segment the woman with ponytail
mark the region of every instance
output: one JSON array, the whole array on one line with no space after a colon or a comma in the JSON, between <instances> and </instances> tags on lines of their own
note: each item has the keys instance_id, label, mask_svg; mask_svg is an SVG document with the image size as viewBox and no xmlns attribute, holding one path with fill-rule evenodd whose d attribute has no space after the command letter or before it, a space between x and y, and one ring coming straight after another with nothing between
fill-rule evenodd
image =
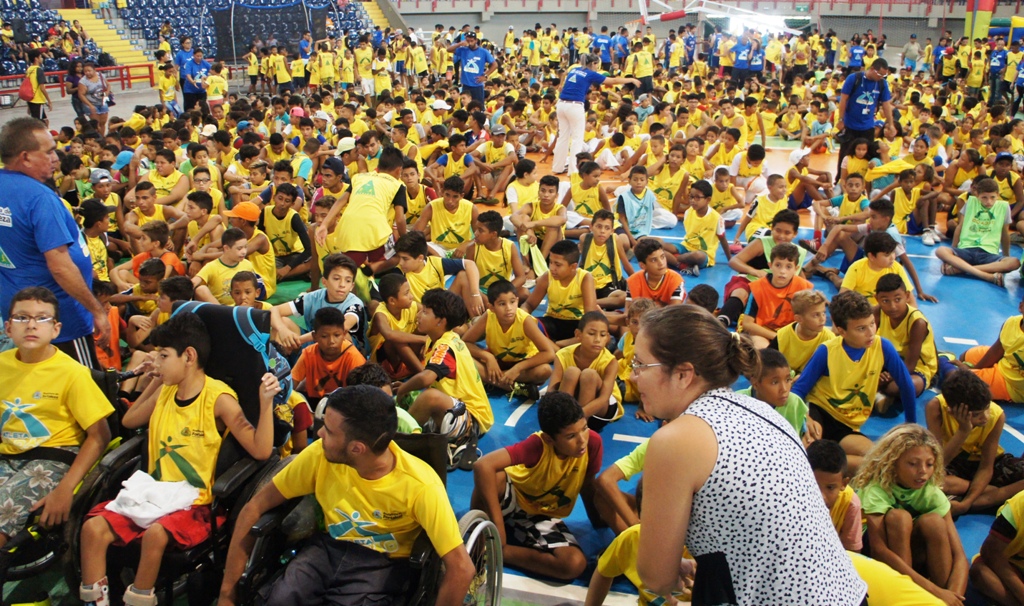
<instances>
[{"instance_id":1,"label":"woman with ponytail","mask_svg":"<svg viewBox=\"0 0 1024 606\"><path fill-rule=\"evenodd\" d=\"M646 587L660 595L668 595L695 571L692 604L807 604L858 605L864 601L866 589L846 555L832 524L799 438L788 423L767 404L733 392L730 387L740 375L756 374L760 359L748 336L729 332L708 312L691 304L653 310L644 315L635 344L632 374L647 412L668 422L650 439L645 465L645 491L637 569ZM697 561L681 560L685 544Z\"/></svg>"}]
</instances>

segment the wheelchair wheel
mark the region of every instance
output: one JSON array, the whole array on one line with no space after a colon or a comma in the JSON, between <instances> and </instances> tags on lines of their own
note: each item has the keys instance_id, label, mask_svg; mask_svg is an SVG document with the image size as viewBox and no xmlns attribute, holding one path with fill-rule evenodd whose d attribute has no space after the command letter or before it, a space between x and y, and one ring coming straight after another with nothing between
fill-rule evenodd
<instances>
[{"instance_id":1,"label":"wheelchair wheel","mask_svg":"<svg viewBox=\"0 0 1024 606\"><path fill-rule=\"evenodd\" d=\"M459 529L475 568L476 572L464 604L474 604L480 606L499 606L501 599L503 564L500 537L497 529L484 512L477 510L470 510L459 521Z\"/></svg>"}]
</instances>

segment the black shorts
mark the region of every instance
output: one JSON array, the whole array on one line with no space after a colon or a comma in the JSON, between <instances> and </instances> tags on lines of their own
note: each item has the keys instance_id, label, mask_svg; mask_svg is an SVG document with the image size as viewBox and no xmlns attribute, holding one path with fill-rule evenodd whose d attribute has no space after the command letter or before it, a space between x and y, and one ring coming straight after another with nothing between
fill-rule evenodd
<instances>
[{"instance_id":1,"label":"black shorts","mask_svg":"<svg viewBox=\"0 0 1024 606\"><path fill-rule=\"evenodd\" d=\"M553 69L557 69L560 65L560 61L549 61L549 67Z\"/></svg>"},{"instance_id":2,"label":"black shorts","mask_svg":"<svg viewBox=\"0 0 1024 606\"><path fill-rule=\"evenodd\" d=\"M252 85L256 85L259 77L258 75L250 75L249 77L251 86Z\"/></svg>"},{"instance_id":3,"label":"black shorts","mask_svg":"<svg viewBox=\"0 0 1024 606\"><path fill-rule=\"evenodd\" d=\"M59 343L52 343L55 347L71 357L84 366L99 370L103 370L100 366L96 352L94 337L91 334L82 336L72 340Z\"/></svg>"},{"instance_id":4,"label":"black shorts","mask_svg":"<svg viewBox=\"0 0 1024 606\"><path fill-rule=\"evenodd\" d=\"M578 328L579 322L575 320L560 319L547 316L539 318L539 323L542 329L548 338L555 342L571 339L575 337L575 332Z\"/></svg>"},{"instance_id":5,"label":"black shorts","mask_svg":"<svg viewBox=\"0 0 1024 606\"><path fill-rule=\"evenodd\" d=\"M30 116L39 120L46 120L46 103L37 103L27 102L28 107Z\"/></svg>"},{"instance_id":6,"label":"black shorts","mask_svg":"<svg viewBox=\"0 0 1024 606\"><path fill-rule=\"evenodd\" d=\"M602 61L601 66L602 71L609 72L611 71L611 66L612 66L611 62L603 62Z\"/></svg>"},{"instance_id":7,"label":"black shorts","mask_svg":"<svg viewBox=\"0 0 1024 606\"><path fill-rule=\"evenodd\" d=\"M853 429L838 421L822 408L812 403L808 403L809 409L809 416L816 421L822 426L822 438L839 442L844 438L850 435L863 435L862 433Z\"/></svg>"},{"instance_id":8,"label":"black shorts","mask_svg":"<svg viewBox=\"0 0 1024 606\"><path fill-rule=\"evenodd\" d=\"M617 291L624 291L623 285L612 280L608 285L596 290L596 298L599 299L607 298Z\"/></svg>"},{"instance_id":9,"label":"black shorts","mask_svg":"<svg viewBox=\"0 0 1024 606\"><path fill-rule=\"evenodd\" d=\"M1024 460L1009 453L1004 453L997 456L993 463L993 474L990 484L997 487L1004 487L1024 479ZM972 480L977 472L981 460L971 460L966 452L961 451L957 456L946 464L946 473L966 480Z\"/></svg>"},{"instance_id":10,"label":"black shorts","mask_svg":"<svg viewBox=\"0 0 1024 606\"><path fill-rule=\"evenodd\" d=\"M277 269L285 267L294 268L310 260L311 256L307 253L303 252L297 252L282 256L277 256L275 260Z\"/></svg>"}]
</instances>

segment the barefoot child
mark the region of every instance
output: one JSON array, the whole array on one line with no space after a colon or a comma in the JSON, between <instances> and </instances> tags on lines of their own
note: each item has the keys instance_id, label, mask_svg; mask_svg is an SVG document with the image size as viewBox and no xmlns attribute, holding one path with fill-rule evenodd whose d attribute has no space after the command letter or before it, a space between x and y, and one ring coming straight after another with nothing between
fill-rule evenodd
<instances>
[{"instance_id":1,"label":"barefoot child","mask_svg":"<svg viewBox=\"0 0 1024 606\"><path fill-rule=\"evenodd\" d=\"M907 423L892 429L869 451L851 484L860 497L866 522L866 534L872 557L888 565L898 572L909 576L919 585L948 604L963 602L967 583L968 563L950 512L950 502L940 489L944 478L942 450L935 438L922 426ZM926 577L918 570L928 570Z\"/></svg>"},{"instance_id":2,"label":"barefoot child","mask_svg":"<svg viewBox=\"0 0 1024 606\"><path fill-rule=\"evenodd\" d=\"M1003 286L1005 273L1017 270L1021 265L1020 260L1011 254L1009 229L1010 217L1010 206L1006 201L999 199L999 186L994 179L982 178L976 184L977 197L970 196L961 212L962 221L956 228L950 248L942 247L936 250L936 256L943 262L942 275L964 274Z\"/></svg>"}]
</instances>

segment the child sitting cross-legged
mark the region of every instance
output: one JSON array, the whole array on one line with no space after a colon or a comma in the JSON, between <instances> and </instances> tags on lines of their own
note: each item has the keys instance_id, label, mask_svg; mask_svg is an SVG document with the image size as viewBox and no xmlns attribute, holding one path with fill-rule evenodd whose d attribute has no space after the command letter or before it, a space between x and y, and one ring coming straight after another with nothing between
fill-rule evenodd
<instances>
[{"instance_id":1,"label":"child sitting cross-legged","mask_svg":"<svg viewBox=\"0 0 1024 606\"><path fill-rule=\"evenodd\" d=\"M462 338L472 354L481 377L486 383L534 400L538 399L538 388L546 382L552 373L552 363L555 359L556 347L541 331L538 320L519 307L519 299L514 284L504 279L492 283L489 292L492 307L485 314L476 320ZM482 339L486 340L484 349L475 344Z\"/></svg>"},{"instance_id":2,"label":"child sitting cross-legged","mask_svg":"<svg viewBox=\"0 0 1024 606\"><path fill-rule=\"evenodd\" d=\"M826 505L829 509L833 524L845 549L855 552L859 552L863 549L861 504L856 492L848 485L850 478L846 454L839 444L831 440L818 440L807 446L807 453L810 465Z\"/></svg>"},{"instance_id":3,"label":"child sitting cross-legged","mask_svg":"<svg viewBox=\"0 0 1024 606\"><path fill-rule=\"evenodd\" d=\"M474 481L472 507L486 512L498 527L504 560L507 564L547 577L568 580L577 578L586 568L587 560L578 542L563 520L572 512L578 496L582 496L589 518L594 522L599 519L593 504L595 477L601 466L603 448L600 436L588 428L582 408L570 394L552 391L541 398L536 408L541 431L516 444L489 453L477 461L473 467Z\"/></svg>"},{"instance_id":4,"label":"child sitting cross-legged","mask_svg":"<svg viewBox=\"0 0 1024 606\"><path fill-rule=\"evenodd\" d=\"M943 247L936 250L936 256L943 261L942 275L953 275L964 274L1003 286L1005 273L1017 270L1021 264L1019 259L1011 254L1009 228L1011 214L1009 204L1000 198L999 185L994 179L982 178L976 184L977 197L970 196L961 211L962 221L955 229L951 248Z\"/></svg>"},{"instance_id":5,"label":"child sitting cross-legged","mask_svg":"<svg viewBox=\"0 0 1024 606\"><path fill-rule=\"evenodd\" d=\"M851 483L860 498L866 523L866 534L871 556L907 576L947 604L958 604L963 602L967 584L968 564L960 539L950 514L950 502L941 489L944 477L942 448L932 434L919 425L908 423L896 427L884 435L867 454L860 469Z\"/></svg>"},{"instance_id":6,"label":"child sitting cross-legged","mask_svg":"<svg viewBox=\"0 0 1024 606\"><path fill-rule=\"evenodd\" d=\"M618 367L617 361L607 348L610 337L610 327L607 317L600 311L587 312L580 320L576 332L577 343L561 349L556 354L554 368L550 382L550 389L567 393L574 396L580 402L591 429L599 431L608 423L619 419L624 413L621 390L617 383Z\"/></svg>"},{"instance_id":7,"label":"child sitting cross-legged","mask_svg":"<svg viewBox=\"0 0 1024 606\"><path fill-rule=\"evenodd\" d=\"M705 180L695 182L688 190L688 207L683 216L683 224L686 235L681 243L682 253L675 245L665 244L666 250L671 253L670 263L680 266L682 274L698 277L702 268L715 266L717 249L720 244L727 260L731 258L731 251L725 233L725 224L720 214L709 206L714 187Z\"/></svg>"},{"instance_id":8,"label":"child sitting cross-legged","mask_svg":"<svg viewBox=\"0 0 1024 606\"><path fill-rule=\"evenodd\" d=\"M400 379L423 370L422 353L429 341L428 337L417 333L417 325L419 305L414 299L406 275L399 273L390 273L381 277L377 287L384 304L378 305L371 320L369 336L370 361L381 364L393 378Z\"/></svg>"},{"instance_id":9,"label":"child sitting cross-legged","mask_svg":"<svg viewBox=\"0 0 1024 606\"><path fill-rule=\"evenodd\" d=\"M553 245L549 259L549 271L538 278L535 286L528 299L521 305L528 314L538 308L546 296L549 301L544 316L539 320L547 337L558 346L563 347L576 342L575 332L580 318L586 313L597 310L596 295L593 276L585 270L579 267L580 253L577 244L569 240L563 240ZM660 244L655 243L655 247L660 251Z\"/></svg>"},{"instance_id":10,"label":"child sitting cross-legged","mask_svg":"<svg viewBox=\"0 0 1024 606\"><path fill-rule=\"evenodd\" d=\"M928 402L925 411L928 428L941 443L946 464L946 479L942 487L944 492L951 497L953 515L1000 506L1008 499L1024 489L1024 466L1021 459L1003 451L999 444L1006 421L1005 414L1000 406L991 401L991 393L984 381L968 370L961 369L950 373L942 382L942 394Z\"/></svg>"},{"instance_id":11,"label":"child sitting cross-legged","mask_svg":"<svg viewBox=\"0 0 1024 606\"><path fill-rule=\"evenodd\" d=\"M875 295L878 305L876 315L879 336L888 339L900 354L911 376L917 395L930 385L939 368L939 359L936 352L934 331L924 314L916 307L910 305L910 296L901 277L894 274L887 274L878 279ZM879 414L885 416L893 403L899 400L898 386L884 372L880 382L880 392L875 404ZM900 408L896 407L891 414L898 414ZM953 370L952 364L945 367Z\"/></svg>"},{"instance_id":12,"label":"child sitting cross-legged","mask_svg":"<svg viewBox=\"0 0 1024 606\"><path fill-rule=\"evenodd\" d=\"M224 383L206 375L204 368L211 351L210 337L202 320L193 314L181 313L155 329L149 339L157 350L144 369L160 379L151 383L122 419L122 424L130 429L149 425L147 472L158 482L187 482L197 490L195 500L182 508L168 510L154 522L133 517L130 509L118 507L115 501L98 505L91 511L81 531L82 579L80 598L88 604L109 604L105 551L111 544L126 545L134 541L142 541L142 554L133 584L126 590L125 603L156 606L157 599L153 589L165 549L189 549L205 541L209 535L214 473L223 437L229 432L254 459L264 460L270 456L273 445L273 398L280 390L279 380L270 373L264 374L260 387L259 418L255 428L246 418L232 389Z\"/></svg>"},{"instance_id":13,"label":"child sitting cross-legged","mask_svg":"<svg viewBox=\"0 0 1024 606\"><path fill-rule=\"evenodd\" d=\"M880 378L883 371L889 374L898 386L906 420L911 423L916 422L915 393L910 374L892 343L876 335L875 319L871 305L864 296L851 290L835 295L829 305L837 338L818 346L793 388L794 393L809 403L811 417L822 425L822 438L838 441L847 453L851 469L856 469L871 445L871 440L859 431L867 420L873 408Z\"/></svg>"},{"instance_id":14,"label":"child sitting cross-legged","mask_svg":"<svg viewBox=\"0 0 1024 606\"><path fill-rule=\"evenodd\" d=\"M1020 492L1011 498L1000 508L988 534L981 547L979 556L973 561L969 574L972 585L985 596L999 604L1020 604L1024 602L1024 539L1024 492Z\"/></svg>"}]
</instances>

